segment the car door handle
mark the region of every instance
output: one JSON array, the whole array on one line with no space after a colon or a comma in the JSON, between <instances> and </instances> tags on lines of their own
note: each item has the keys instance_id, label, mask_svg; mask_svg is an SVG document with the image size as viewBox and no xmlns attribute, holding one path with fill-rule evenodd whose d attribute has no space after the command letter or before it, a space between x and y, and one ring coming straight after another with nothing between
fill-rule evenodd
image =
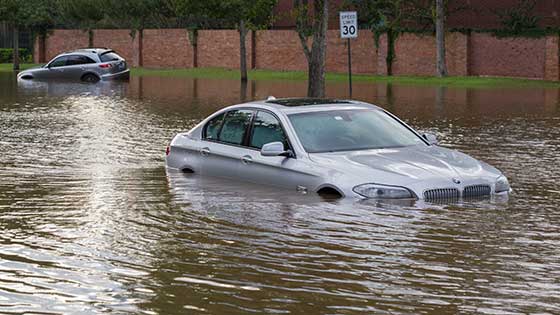
<instances>
[{"instance_id":1,"label":"car door handle","mask_svg":"<svg viewBox=\"0 0 560 315\"><path fill-rule=\"evenodd\" d=\"M242 157L241 160L243 164L247 165L251 163L252 163L253 160L251 156L247 155L246 155Z\"/></svg>"},{"instance_id":2,"label":"car door handle","mask_svg":"<svg viewBox=\"0 0 560 315\"><path fill-rule=\"evenodd\" d=\"M209 156L210 153L210 149L207 147L203 147L205 148L200 149L200 154L204 157L205 157Z\"/></svg>"}]
</instances>

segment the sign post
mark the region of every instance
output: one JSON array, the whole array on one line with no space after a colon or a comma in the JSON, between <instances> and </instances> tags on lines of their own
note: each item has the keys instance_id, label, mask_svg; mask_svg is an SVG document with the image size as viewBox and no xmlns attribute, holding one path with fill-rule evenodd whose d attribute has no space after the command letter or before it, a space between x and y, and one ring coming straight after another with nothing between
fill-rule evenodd
<instances>
[{"instance_id":1,"label":"sign post","mask_svg":"<svg viewBox=\"0 0 560 315\"><path fill-rule=\"evenodd\" d=\"M349 87L349 91L350 99L352 96L352 79L351 56L351 38L357 38L358 34L357 19L357 11L344 11L339 13L341 39L347 39L348 53L348 67Z\"/></svg>"}]
</instances>

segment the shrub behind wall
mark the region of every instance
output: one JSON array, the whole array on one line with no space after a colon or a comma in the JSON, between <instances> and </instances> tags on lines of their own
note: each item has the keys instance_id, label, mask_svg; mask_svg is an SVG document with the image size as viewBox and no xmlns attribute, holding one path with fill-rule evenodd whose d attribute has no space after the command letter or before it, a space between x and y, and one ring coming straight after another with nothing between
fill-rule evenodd
<instances>
[{"instance_id":1,"label":"shrub behind wall","mask_svg":"<svg viewBox=\"0 0 560 315\"><path fill-rule=\"evenodd\" d=\"M0 63L12 63L13 61L13 49L11 48L0 48ZM20 60L21 63L31 63L33 58L31 54L28 50L24 48L20 48L19 50Z\"/></svg>"}]
</instances>

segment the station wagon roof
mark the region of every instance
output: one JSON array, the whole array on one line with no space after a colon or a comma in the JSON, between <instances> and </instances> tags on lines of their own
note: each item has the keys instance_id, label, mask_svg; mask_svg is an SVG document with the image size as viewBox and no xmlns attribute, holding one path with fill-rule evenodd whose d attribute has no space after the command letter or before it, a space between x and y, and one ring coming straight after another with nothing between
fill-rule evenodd
<instances>
[{"instance_id":1,"label":"station wagon roof","mask_svg":"<svg viewBox=\"0 0 560 315\"><path fill-rule=\"evenodd\" d=\"M79 48L81 49L76 49L65 53L85 53L102 54L113 50L106 48Z\"/></svg>"}]
</instances>

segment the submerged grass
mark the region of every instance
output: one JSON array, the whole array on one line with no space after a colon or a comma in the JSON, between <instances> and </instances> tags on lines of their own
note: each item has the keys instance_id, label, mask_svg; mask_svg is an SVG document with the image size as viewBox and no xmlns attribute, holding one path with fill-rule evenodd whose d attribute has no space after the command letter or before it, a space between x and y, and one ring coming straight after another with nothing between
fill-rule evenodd
<instances>
[{"instance_id":1,"label":"submerged grass","mask_svg":"<svg viewBox=\"0 0 560 315\"><path fill-rule=\"evenodd\" d=\"M387 76L357 74L353 75L353 82L389 83L409 85L439 86L472 88L490 88L525 87L560 88L560 82L515 78L493 77L458 77L454 76L442 78L430 76ZM161 69L131 68L131 76L152 76L175 77L207 78L210 79L230 79L237 80L240 76L240 71L221 68L199 68L177 69ZM250 80L285 80L302 81L307 80L307 73L302 71L282 71L260 70L251 70L248 74ZM326 77L327 81L332 82L346 83L348 79L347 74L341 73L327 73ZM0 72L8 72L12 71L12 64L0 64ZM22 64L20 69L24 70L37 65L35 64Z\"/></svg>"}]
</instances>

